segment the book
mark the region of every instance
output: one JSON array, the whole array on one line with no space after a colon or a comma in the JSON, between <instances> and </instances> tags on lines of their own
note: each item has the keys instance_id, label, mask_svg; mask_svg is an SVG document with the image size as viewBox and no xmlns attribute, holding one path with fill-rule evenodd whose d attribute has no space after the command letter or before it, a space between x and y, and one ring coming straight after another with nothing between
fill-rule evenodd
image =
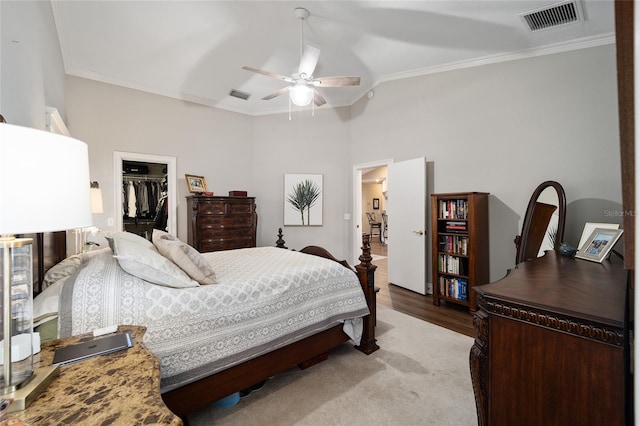
<instances>
[{"instance_id":1,"label":"book","mask_svg":"<svg viewBox=\"0 0 640 426\"><path fill-rule=\"evenodd\" d=\"M96 356L103 355L127 349L133 346L133 342L129 333L119 333L108 336L92 339L56 349L53 358L52 364L66 365Z\"/></svg>"}]
</instances>

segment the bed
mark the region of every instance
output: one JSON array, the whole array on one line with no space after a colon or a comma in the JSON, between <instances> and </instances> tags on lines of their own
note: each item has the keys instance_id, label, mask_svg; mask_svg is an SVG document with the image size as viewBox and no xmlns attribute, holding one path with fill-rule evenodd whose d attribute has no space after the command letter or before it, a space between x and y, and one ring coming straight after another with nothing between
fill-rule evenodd
<instances>
[{"instance_id":1,"label":"bed","mask_svg":"<svg viewBox=\"0 0 640 426\"><path fill-rule=\"evenodd\" d=\"M153 282L155 276L140 275L127 264L129 253L123 248L133 243L124 243L114 234L113 246L60 261L62 239L44 237L36 240L34 256L39 269L33 276L43 277L44 288L34 303L36 319L43 320L43 305L48 304L51 316L51 294L57 294L57 327L60 338L115 324L145 325L145 343L161 361L161 392L166 405L175 413L182 417L219 399L250 386L297 365L305 368L326 358L328 351L352 339L359 351L369 354L378 349L375 339L375 291L368 236L363 236L363 252L355 271L320 247L310 246L298 251L285 250L281 234L276 247L265 247L199 254L215 272L211 285L178 282L176 287ZM144 251L143 261L154 256ZM121 235L126 241L131 236Z\"/></svg>"}]
</instances>

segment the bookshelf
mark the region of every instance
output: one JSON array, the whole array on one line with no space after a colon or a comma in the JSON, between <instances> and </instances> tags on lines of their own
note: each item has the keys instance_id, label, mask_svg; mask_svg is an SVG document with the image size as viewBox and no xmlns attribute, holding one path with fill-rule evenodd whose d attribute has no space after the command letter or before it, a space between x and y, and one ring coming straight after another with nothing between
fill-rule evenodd
<instances>
[{"instance_id":1,"label":"bookshelf","mask_svg":"<svg viewBox=\"0 0 640 426\"><path fill-rule=\"evenodd\" d=\"M432 194L431 204L432 208L432 238L433 304L437 306L443 301L469 306L470 313L474 313L476 309L474 286L489 283L488 193L474 192Z\"/></svg>"}]
</instances>

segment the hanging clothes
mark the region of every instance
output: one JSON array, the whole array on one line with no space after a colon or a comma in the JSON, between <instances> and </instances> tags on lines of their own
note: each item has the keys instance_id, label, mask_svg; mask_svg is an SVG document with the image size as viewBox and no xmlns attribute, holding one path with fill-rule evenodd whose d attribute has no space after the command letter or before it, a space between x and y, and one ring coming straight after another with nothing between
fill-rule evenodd
<instances>
[{"instance_id":1,"label":"hanging clothes","mask_svg":"<svg viewBox=\"0 0 640 426\"><path fill-rule=\"evenodd\" d=\"M133 181L128 181L128 211L127 215L131 218L137 218L137 201L135 187Z\"/></svg>"},{"instance_id":2,"label":"hanging clothes","mask_svg":"<svg viewBox=\"0 0 640 426\"><path fill-rule=\"evenodd\" d=\"M123 208L122 212L124 217L128 217L128 182L124 181L121 188L122 194L122 198L123 202L122 207Z\"/></svg>"},{"instance_id":3,"label":"hanging clothes","mask_svg":"<svg viewBox=\"0 0 640 426\"><path fill-rule=\"evenodd\" d=\"M122 194L123 203L122 210L124 218L144 219L155 220L162 198L167 197L165 176L161 181L159 177L147 177L143 178L133 177L128 177L123 181Z\"/></svg>"},{"instance_id":4,"label":"hanging clothes","mask_svg":"<svg viewBox=\"0 0 640 426\"><path fill-rule=\"evenodd\" d=\"M154 229L158 229L160 230L167 231L168 213L168 197L164 196L159 202L157 211L155 217L154 225Z\"/></svg>"},{"instance_id":5,"label":"hanging clothes","mask_svg":"<svg viewBox=\"0 0 640 426\"><path fill-rule=\"evenodd\" d=\"M142 217L146 216L149 212L149 195L147 189L147 185L145 181L136 181L137 204L138 212L138 216Z\"/></svg>"}]
</instances>

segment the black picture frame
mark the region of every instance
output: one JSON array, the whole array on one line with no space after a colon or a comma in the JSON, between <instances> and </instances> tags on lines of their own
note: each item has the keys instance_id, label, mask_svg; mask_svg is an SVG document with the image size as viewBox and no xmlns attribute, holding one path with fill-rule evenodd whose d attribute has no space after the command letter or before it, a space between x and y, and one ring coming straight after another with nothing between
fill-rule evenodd
<instances>
[{"instance_id":1,"label":"black picture frame","mask_svg":"<svg viewBox=\"0 0 640 426\"><path fill-rule=\"evenodd\" d=\"M380 207L379 198L373 198L373 208L374 210L378 210Z\"/></svg>"}]
</instances>

